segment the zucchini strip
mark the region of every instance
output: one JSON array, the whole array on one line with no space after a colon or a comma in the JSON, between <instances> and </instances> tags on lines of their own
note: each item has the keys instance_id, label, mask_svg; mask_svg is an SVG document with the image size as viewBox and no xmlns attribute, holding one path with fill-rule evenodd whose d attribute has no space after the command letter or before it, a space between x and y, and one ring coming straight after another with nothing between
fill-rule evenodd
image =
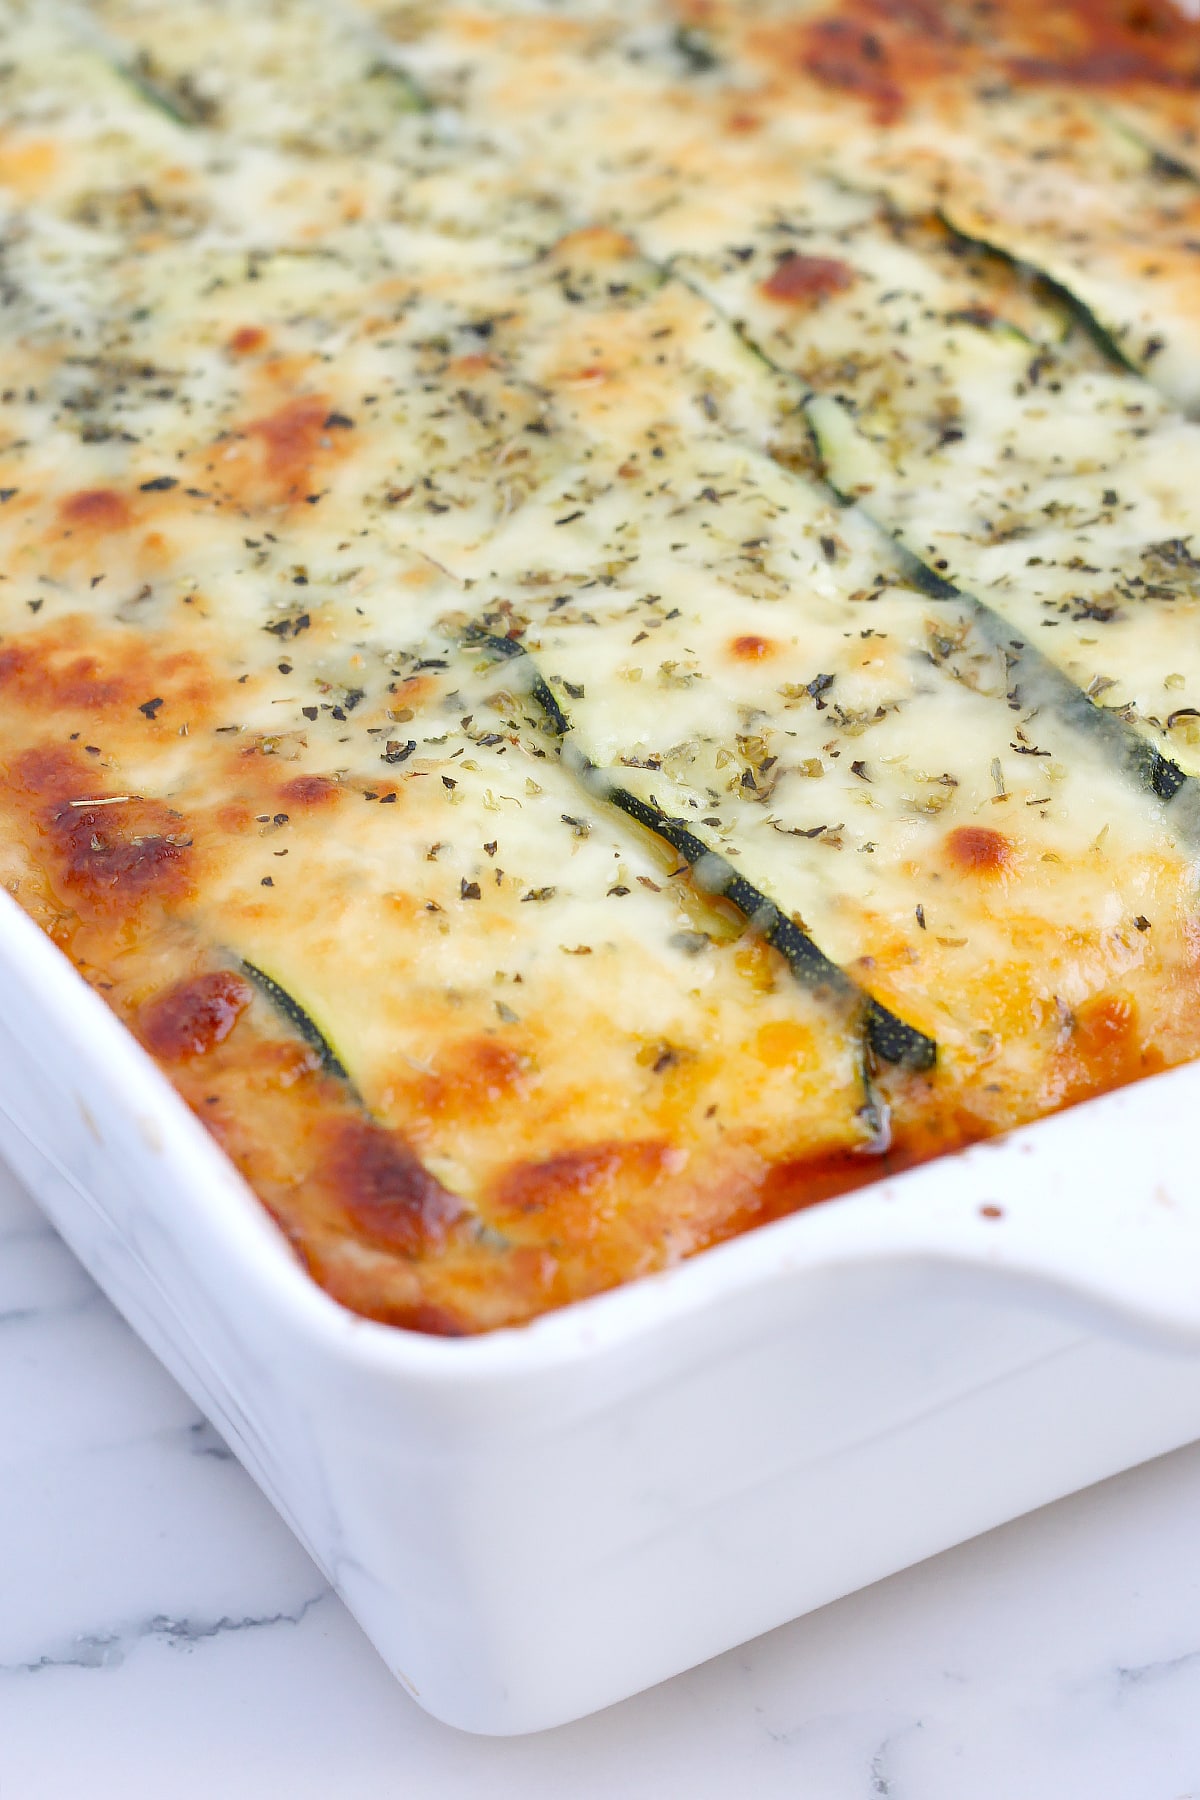
<instances>
[{"instance_id":1,"label":"zucchini strip","mask_svg":"<svg viewBox=\"0 0 1200 1800\"><path fill-rule=\"evenodd\" d=\"M171 85L156 77L150 58L143 52L130 61L113 60L112 65L115 73L140 100L181 128L194 129L209 122L213 110L192 89L186 77Z\"/></svg>"},{"instance_id":2,"label":"zucchini strip","mask_svg":"<svg viewBox=\"0 0 1200 1800\"><path fill-rule=\"evenodd\" d=\"M981 236L962 225L943 206L936 216L955 240L966 246L988 253L1009 266L1040 281L1115 368L1148 379L1146 366L1136 361L1125 351L1117 335L1077 293L1060 278L1025 255L1008 248L1001 242Z\"/></svg>"},{"instance_id":3,"label":"zucchini strip","mask_svg":"<svg viewBox=\"0 0 1200 1800\"><path fill-rule=\"evenodd\" d=\"M346 1068L317 1024L284 987L260 967L245 959L240 959L240 967L307 1043L318 1053L323 1069L328 1073L352 1084Z\"/></svg>"},{"instance_id":4,"label":"zucchini strip","mask_svg":"<svg viewBox=\"0 0 1200 1800\"><path fill-rule=\"evenodd\" d=\"M1171 807L1171 821L1194 842L1200 842L1200 782L1162 754L1138 729L1115 711L1104 707L1023 635L1002 612L939 575L905 542L892 534L887 521L842 483L838 443L857 429L848 410L835 399L808 388L801 378L774 360L742 322L733 320L700 288L668 264L669 272L699 298L745 351L770 372L792 384L810 429L821 477L801 475L776 457L776 464L792 482L822 479L839 503L856 506L875 525L898 566L901 577L936 600L952 601L966 610L984 638L1005 660L1009 675L1008 700L1016 708L1045 707L1069 727L1101 745L1115 766L1134 784ZM1063 289L1064 301L1075 305L1074 298Z\"/></svg>"},{"instance_id":5,"label":"zucchini strip","mask_svg":"<svg viewBox=\"0 0 1200 1800\"><path fill-rule=\"evenodd\" d=\"M524 661L527 693L540 708L563 761L594 798L611 805L671 847L687 863L702 891L727 900L759 935L782 955L795 979L811 990L841 1001L861 1014L865 1042L879 1060L917 1072L932 1069L938 1052L935 1041L891 1012L839 967L766 893L739 874L728 860L680 821L615 782L574 743L572 724L534 660L519 642L478 629L467 634L466 644L486 650L498 660Z\"/></svg>"},{"instance_id":6,"label":"zucchini strip","mask_svg":"<svg viewBox=\"0 0 1200 1800\"><path fill-rule=\"evenodd\" d=\"M1103 105L1097 108L1110 128L1126 138L1147 156L1149 173L1161 180L1171 182L1178 181L1200 186L1200 165L1182 158L1145 128L1144 122L1120 106Z\"/></svg>"},{"instance_id":7,"label":"zucchini strip","mask_svg":"<svg viewBox=\"0 0 1200 1800\"><path fill-rule=\"evenodd\" d=\"M777 363L742 323L733 321L704 291L676 273L753 358L794 387L811 434L823 482L842 505L855 505L875 525L898 566L901 577L936 600L952 601L967 611L987 642L1005 659L1009 674L1008 698L1013 707L1047 709L1068 726L1100 744L1113 763L1131 782L1171 808L1171 823L1194 842L1200 842L1200 782L1162 754L1139 730L1114 710L1104 707L1024 636L1002 612L939 575L912 548L890 531L888 521L847 487L839 445L851 433L860 438L849 411L833 397L811 390L796 374ZM791 482L815 479L774 460Z\"/></svg>"},{"instance_id":8,"label":"zucchini strip","mask_svg":"<svg viewBox=\"0 0 1200 1800\"><path fill-rule=\"evenodd\" d=\"M433 109L433 102L408 69L394 60L390 55L382 55L366 69L364 80L382 82L391 86L399 113L430 113Z\"/></svg>"},{"instance_id":9,"label":"zucchini strip","mask_svg":"<svg viewBox=\"0 0 1200 1800\"><path fill-rule=\"evenodd\" d=\"M1104 748L1113 763L1127 778L1170 808L1170 821L1195 842L1200 842L1200 782L1166 757L1117 711L1102 706L1041 651L1027 641L1000 611L937 574L912 548L891 534L884 518L842 484L836 438L843 433L858 431L846 409L828 396L810 394L804 405L827 484L843 504L856 506L875 524L894 552L903 558L907 578L936 600L952 601L966 609L984 637L1006 660L1010 679L1009 700L1022 708L1045 707L1069 727L1084 734Z\"/></svg>"}]
</instances>

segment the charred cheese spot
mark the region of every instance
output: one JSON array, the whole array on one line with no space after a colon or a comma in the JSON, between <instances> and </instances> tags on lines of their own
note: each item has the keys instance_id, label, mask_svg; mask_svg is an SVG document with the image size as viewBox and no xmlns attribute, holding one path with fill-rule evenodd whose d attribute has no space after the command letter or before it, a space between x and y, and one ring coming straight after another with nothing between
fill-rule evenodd
<instances>
[{"instance_id":1,"label":"charred cheese spot","mask_svg":"<svg viewBox=\"0 0 1200 1800\"><path fill-rule=\"evenodd\" d=\"M88 771L80 758L66 748L54 744L24 750L11 761L6 772L8 782L17 793L41 800L58 800L76 792L88 792Z\"/></svg>"},{"instance_id":2,"label":"charred cheese spot","mask_svg":"<svg viewBox=\"0 0 1200 1800\"><path fill-rule=\"evenodd\" d=\"M1002 874L1012 867L1014 860L1013 847L1003 833L993 828L981 826L961 826L952 830L945 839L945 850L950 861L958 868L967 873L989 876Z\"/></svg>"},{"instance_id":3,"label":"charred cheese spot","mask_svg":"<svg viewBox=\"0 0 1200 1800\"><path fill-rule=\"evenodd\" d=\"M82 760L62 748L47 746L19 753L9 765L6 776L12 789L31 799L29 823L37 835L51 876L76 906L100 917L119 917L135 913L147 901L171 902L187 897L192 887L192 837L183 816L160 802L97 792L96 776Z\"/></svg>"},{"instance_id":4,"label":"charred cheese spot","mask_svg":"<svg viewBox=\"0 0 1200 1800\"><path fill-rule=\"evenodd\" d=\"M62 664L44 652L46 647L17 644L0 650L0 690L27 703L36 702L50 696L57 707L63 710L98 711L114 706L126 697L126 684L118 677L103 673L95 657L88 655L75 656Z\"/></svg>"},{"instance_id":5,"label":"charred cheese spot","mask_svg":"<svg viewBox=\"0 0 1200 1800\"><path fill-rule=\"evenodd\" d=\"M903 115L906 89L894 70L892 56L875 23L863 25L852 17L832 16L813 21L804 31L795 61L798 67L818 84L852 96L868 104L877 124L892 125Z\"/></svg>"},{"instance_id":6,"label":"charred cheese spot","mask_svg":"<svg viewBox=\"0 0 1200 1800\"><path fill-rule=\"evenodd\" d=\"M317 1174L336 1201L350 1227L368 1243L403 1256L417 1256L439 1245L464 1211L461 1201L444 1189L403 1140L367 1119L350 1117L333 1123L325 1132L326 1146Z\"/></svg>"},{"instance_id":7,"label":"charred cheese spot","mask_svg":"<svg viewBox=\"0 0 1200 1800\"><path fill-rule=\"evenodd\" d=\"M760 284L760 291L766 298L794 306L812 306L849 289L857 279L855 271L847 263L833 258L790 253L780 259L771 275Z\"/></svg>"},{"instance_id":8,"label":"charred cheese spot","mask_svg":"<svg viewBox=\"0 0 1200 1800\"><path fill-rule=\"evenodd\" d=\"M191 889L188 868L190 841L181 832L184 821L164 807L143 803L89 806L66 800L53 805L42 814L42 826L52 843L64 887L99 909L124 910L151 896L160 899L181 897Z\"/></svg>"},{"instance_id":9,"label":"charred cheese spot","mask_svg":"<svg viewBox=\"0 0 1200 1800\"><path fill-rule=\"evenodd\" d=\"M1200 90L1200 31L1168 0L1130 4L1125 0L1059 0L1042 7L1029 0L999 0L981 10L924 0L845 0L839 8L797 26L762 34L759 42L788 50L792 65L822 87L866 104L879 126L896 125L914 100L937 88L949 99L960 99L970 78L984 83L1002 76L1018 86L1077 88L1132 94L1157 90L1185 94Z\"/></svg>"},{"instance_id":10,"label":"charred cheese spot","mask_svg":"<svg viewBox=\"0 0 1200 1800\"><path fill-rule=\"evenodd\" d=\"M314 773L295 776L283 782L277 789L277 796L280 802L299 811L315 811L333 804L339 798L341 791L339 783L329 776Z\"/></svg>"},{"instance_id":11,"label":"charred cheese spot","mask_svg":"<svg viewBox=\"0 0 1200 1800\"><path fill-rule=\"evenodd\" d=\"M297 396L263 417L253 420L241 428L242 437L259 452L258 457L239 469L237 457L230 459L234 465L233 486L238 496L253 502L259 498L269 501L292 502L303 498L314 489L321 468L345 452L338 444L350 434L330 431L326 423L337 410L329 399L317 396Z\"/></svg>"},{"instance_id":12,"label":"charred cheese spot","mask_svg":"<svg viewBox=\"0 0 1200 1800\"><path fill-rule=\"evenodd\" d=\"M439 1057L436 1072L421 1079L412 1090L418 1116L423 1118L474 1117L491 1112L506 1102L519 1104L526 1092L529 1057L489 1037L451 1046Z\"/></svg>"},{"instance_id":13,"label":"charred cheese spot","mask_svg":"<svg viewBox=\"0 0 1200 1800\"><path fill-rule=\"evenodd\" d=\"M201 655L173 644L152 641L147 635L127 630L101 631L80 615L69 615L50 629L0 648L0 689L10 706L17 705L36 712L51 706L55 712L94 715L134 711L152 696L188 709L197 717L209 708L220 684Z\"/></svg>"},{"instance_id":14,"label":"charred cheese spot","mask_svg":"<svg viewBox=\"0 0 1200 1800\"><path fill-rule=\"evenodd\" d=\"M1169 0L1058 0L1053 6L1039 7L1027 0L1005 0L998 10L1002 36L1026 51L1008 58L1008 71L1019 81L1108 89L1160 87L1186 92L1200 90L1200 43L1194 22L1185 18Z\"/></svg>"},{"instance_id":15,"label":"charred cheese spot","mask_svg":"<svg viewBox=\"0 0 1200 1800\"><path fill-rule=\"evenodd\" d=\"M153 1054L170 1062L203 1056L227 1038L253 996L248 982L230 970L208 972L176 984L149 1004L140 1015L138 1025L143 1042Z\"/></svg>"},{"instance_id":16,"label":"charred cheese spot","mask_svg":"<svg viewBox=\"0 0 1200 1800\"><path fill-rule=\"evenodd\" d=\"M126 530L132 522L133 514L127 498L116 490L100 488L80 491L68 496L59 503L59 517L62 525L73 533L85 532L99 536Z\"/></svg>"},{"instance_id":17,"label":"charred cheese spot","mask_svg":"<svg viewBox=\"0 0 1200 1800\"><path fill-rule=\"evenodd\" d=\"M639 1189L655 1186L678 1172L682 1158L670 1145L662 1141L642 1140L624 1143L598 1143L567 1150L543 1161L518 1163L506 1171L495 1188L494 1203L498 1214L537 1215L544 1229L568 1241L583 1242L603 1232L614 1209L630 1204Z\"/></svg>"}]
</instances>

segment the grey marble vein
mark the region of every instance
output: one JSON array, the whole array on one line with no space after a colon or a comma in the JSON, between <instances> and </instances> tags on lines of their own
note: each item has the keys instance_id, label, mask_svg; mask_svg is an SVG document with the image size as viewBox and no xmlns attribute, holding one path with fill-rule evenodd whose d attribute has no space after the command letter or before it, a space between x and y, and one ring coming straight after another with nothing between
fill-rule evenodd
<instances>
[{"instance_id":1,"label":"grey marble vein","mask_svg":"<svg viewBox=\"0 0 1200 1800\"><path fill-rule=\"evenodd\" d=\"M325 1587L307 1597L294 1611L280 1611L265 1615L221 1616L212 1620L192 1617L179 1619L160 1614L123 1625L118 1630L77 1633L67 1645L26 1661L0 1665L0 1676L31 1675L55 1668L118 1668L135 1645L154 1639L175 1646L189 1646L232 1633L252 1633L280 1625L298 1626L313 1608L329 1598L332 1590Z\"/></svg>"},{"instance_id":2,"label":"grey marble vein","mask_svg":"<svg viewBox=\"0 0 1200 1800\"><path fill-rule=\"evenodd\" d=\"M102 1299L98 1290L90 1289L68 1300L39 1302L7 1308L0 1311L0 1329L31 1324L38 1324L84 1313L98 1306Z\"/></svg>"},{"instance_id":3,"label":"grey marble vein","mask_svg":"<svg viewBox=\"0 0 1200 1800\"><path fill-rule=\"evenodd\" d=\"M1115 1672L1120 1688L1126 1689L1157 1682L1191 1668L1200 1667L1200 1648L1172 1657L1152 1660L1138 1665L1118 1665Z\"/></svg>"},{"instance_id":4,"label":"grey marble vein","mask_svg":"<svg viewBox=\"0 0 1200 1800\"><path fill-rule=\"evenodd\" d=\"M189 1454L225 1462L236 1462L234 1454L207 1419L202 1417L184 1428Z\"/></svg>"},{"instance_id":5,"label":"grey marble vein","mask_svg":"<svg viewBox=\"0 0 1200 1800\"><path fill-rule=\"evenodd\" d=\"M872 1757L869 1765L870 1795L885 1800L898 1800L894 1776L891 1772L892 1752L896 1743L923 1729L923 1721L918 1719L911 1724L889 1734L879 1745Z\"/></svg>"}]
</instances>

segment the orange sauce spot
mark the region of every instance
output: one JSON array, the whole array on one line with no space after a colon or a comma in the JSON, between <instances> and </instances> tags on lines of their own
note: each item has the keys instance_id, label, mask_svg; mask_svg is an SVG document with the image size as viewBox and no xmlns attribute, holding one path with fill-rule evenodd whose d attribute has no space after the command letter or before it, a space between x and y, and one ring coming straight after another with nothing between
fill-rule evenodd
<instances>
[{"instance_id":1,"label":"orange sauce spot","mask_svg":"<svg viewBox=\"0 0 1200 1800\"><path fill-rule=\"evenodd\" d=\"M250 355L262 349L268 341L268 334L263 328L255 326L244 326L235 330L227 341L226 349L233 355L238 356Z\"/></svg>"},{"instance_id":2,"label":"orange sauce spot","mask_svg":"<svg viewBox=\"0 0 1200 1800\"><path fill-rule=\"evenodd\" d=\"M636 254L636 246L626 234L608 226L598 225L583 228L564 236L553 246L553 254L557 260L581 260L594 265L622 261Z\"/></svg>"},{"instance_id":3,"label":"orange sauce spot","mask_svg":"<svg viewBox=\"0 0 1200 1800\"><path fill-rule=\"evenodd\" d=\"M463 1211L462 1203L436 1180L401 1137L363 1117L353 1116L329 1121L324 1132L325 1150L317 1173L358 1235L376 1247L410 1257L439 1244Z\"/></svg>"},{"instance_id":4,"label":"orange sauce spot","mask_svg":"<svg viewBox=\"0 0 1200 1800\"><path fill-rule=\"evenodd\" d=\"M758 1029L754 1042L754 1052L759 1061L772 1068L781 1068L803 1061L811 1061L814 1047L811 1031L797 1021L781 1019L767 1022Z\"/></svg>"},{"instance_id":5,"label":"orange sauce spot","mask_svg":"<svg viewBox=\"0 0 1200 1800\"><path fill-rule=\"evenodd\" d=\"M783 964L782 959L763 939L749 935L737 947L733 954L734 964L740 976L749 982L755 992L768 993L774 990L778 973Z\"/></svg>"},{"instance_id":6,"label":"orange sauce spot","mask_svg":"<svg viewBox=\"0 0 1200 1800\"><path fill-rule=\"evenodd\" d=\"M1096 996L1077 1009L1071 1047L1073 1055L1081 1061L1096 1080L1106 1086L1122 1078L1122 1068L1136 1048L1137 1012L1133 1000L1118 994Z\"/></svg>"},{"instance_id":7,"label":"orange sauce spot","mask_svg":"<svg viewBox=\"0 0 1200 1800\"><path fill-rule=\"evenodd\" d=\"M968 872L984 875L1001 874L1012 866L1013 852L1008 839L998 830L982 826L961 826L953 829L945 838L945 848L948 856L960 868Z\"/></svg>"},{"instance_id":8,"label":"orange sauce spot","mask_svg":"<svg viewBox=\"0 0 1200 1800\"><path fill-rule=\"evenodd\" d=\"M253 996L248 982L230 970L211 971L176 984L143 1009L139 1022L141 1039L155 1056L172 1061L197 1057L207 1053L227 1038Z\"/></svg>"},{"instance_id":9,"label":"orange sauce spot","mask_svg":"<svg viewBox=\"0 0 1200 1800\"><path fill-rule=\"evenodd\" d=\"M485 374L494 366L493 359L484 353L471 353L456 358L449 365L452 372L461 377L468 379Z\"/></svg>"},{"instance_id":10,"label":"orange sauce spot","mask_svg":"<svg viewBox=\"0 0 1200 1800\"><path fill-rule=\"evenodd\" d=\"M791 304L815 305L836 294L848 290L857 279L855 271L839 259L790 253L782 258L771 275L761 283L759 291L767 298Z\"/></svg>"},{"instance_id":11,"label":"orange sauce spot","mask_svg":"<svg viewBox=\"0 0 1200 1800\"><path fill-rule=\"evenodd\" d=\"M0 144L0 185L25 198L35 198L49 185L59 162L59 148L51 139L29 139Z\"/></svg>"},{"instance_id":12,"label":"orange sauce spot","mask_svg":"<svg viewBox=\"0 0 1200 1800\"><path fill-rule=\"evenodd\" d=\"M457 1338L470 1335L470 1328L448 1309L428 1302L408 1306L398 1305L373 1309L368 1305L357 1308L368 1316L392 1326L428 1335L450 1338Z\"/></svg>"},{"instance_id":13,"label":"orange sauce spot","mask_svg":"<svg viewBox=\"0 0 1200 1800\"><path fill-rule=\"evenodd\" d=\"M132 513L128 502L124 496L111 489L82 490L66 497L59 505L59 515L63 523L73 530L87 529L99 534L121 530L130 525Z\"/></svg>"},{"instance_id":14,"label":"orange sauce spot","mask_svg":"<svg viewBox=\"0 0 1200 1800\"><path fill-rule=\"evenodd\" d=\"M748 1211L738 1218L733 1228L738 1231L791 1214L895 1174L925 1159L931 1152L910 1151L899 1145L882 1156L850 1150L778 1163L769 1170Z\"/></svg>"},{"instance_id":15,"label":"orange sauce spot","mask_svg":"<svg viewBox=\"0 0 1200 1800\"><path fill-rule=\"evenodd\" d=\"M159 532L150 532L141 540L140 551L140 561L148 570L165 568L171 561L175 554L175 545Z\"/></svg>"},{"instance_id":16,"label":"orange sauce spot","mask_svg":"<svg viewBox=\"0 0 1200 1800\"><path fill-rule=\"evenodd\" d=\"M392 715L406 707L415 708L430 698L435 689L432 679L428 674L420 674L401 679L393 687L394 703L390 709ZM417 586L425 585L426 570L419 568L412 572L412 585Z\"/></svg>"},{"instance_id":17,"label":"orange sauce spot","mask_svg":"<svg viewBox=\"0 0 1200 1800\"><path fill-rule=\"evenodd\" d=\"M773 653L776 647L771 640L752 634L746 634L738 637L731 641L729 648L732 655L741 661L753 661L765 659Z\"/></svg>"}]
</instances>

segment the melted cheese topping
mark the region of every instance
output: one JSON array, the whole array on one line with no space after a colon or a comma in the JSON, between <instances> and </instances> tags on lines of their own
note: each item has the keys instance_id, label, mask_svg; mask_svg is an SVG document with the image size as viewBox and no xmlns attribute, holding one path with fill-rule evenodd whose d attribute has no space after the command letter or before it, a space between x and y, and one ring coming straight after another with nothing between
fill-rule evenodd
<instances>
[{"instance_id":1,"label":"melted cheese topping","mask_svg":"<svg viewBox=\"0 0 1200 1800\"><path fill-rule=\"evenodd\" d=\"M985 43L966 8L588 4L363 5L12 1L3 20L0 797L3 880L164 1065L332 1294L374 1318L448 1334L516 1323L916 1160L1196 1054L1200 554L1190 542L1200 447L1192 125L1200 52L1189 28L1129 46L1103 8L1004 9Z\"/></svg>"}]
</instances>

